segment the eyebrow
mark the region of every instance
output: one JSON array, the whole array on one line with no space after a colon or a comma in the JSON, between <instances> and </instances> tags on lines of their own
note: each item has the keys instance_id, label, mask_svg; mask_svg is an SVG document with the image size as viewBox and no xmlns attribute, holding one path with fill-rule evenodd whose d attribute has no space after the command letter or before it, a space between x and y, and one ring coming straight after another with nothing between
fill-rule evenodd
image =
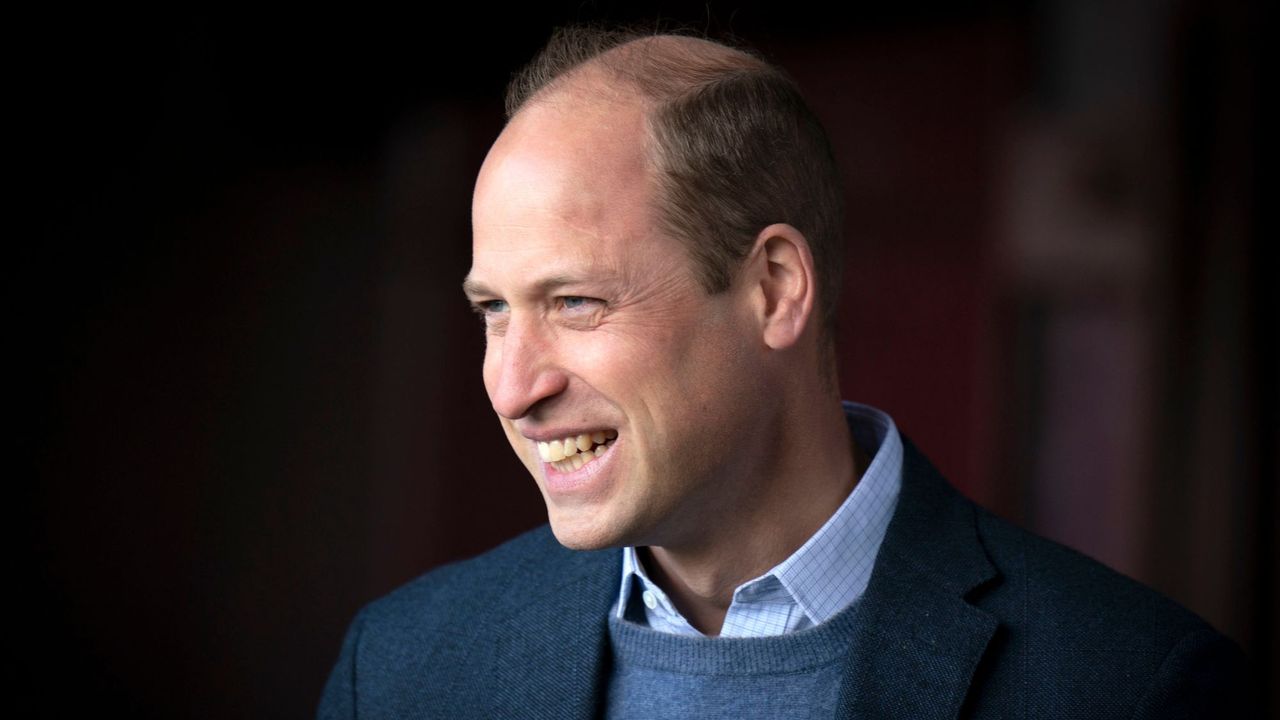
<instances>
[{"instance_id":1,"label":"eyebrow","mask_svg":"<svg viewBox=\"0 0 1280 720\"><path fill-rule=\"evenodd\" d=\"M495 295L485 285L475 280L469 275L464 278L462 285L462 289L465 295L469 298L484 296L490 296Z\"/></svg>"},{"instance_id":2,"label":"eyebrow","mask_svg":"<svg viewBox=\"0 0 1280 720\"><path fill-rule=\"evenodd\" d=\"M532 290L537 294L544 294L564 286L582 282L581 278L565 275L552 275L532 283ZM481 282L468 275L462 283L463 292L470 298L488 296L495 297L499 295Z\"/></svg>"}]
</instances>

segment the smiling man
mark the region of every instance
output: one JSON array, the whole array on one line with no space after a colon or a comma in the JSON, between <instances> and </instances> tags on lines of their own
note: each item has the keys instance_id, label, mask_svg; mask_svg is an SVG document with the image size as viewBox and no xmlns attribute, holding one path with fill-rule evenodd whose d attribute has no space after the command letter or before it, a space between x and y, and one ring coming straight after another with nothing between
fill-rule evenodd
<instances>
[{"instance_id":1,"label":"smiling man","mask_svg":"<svg viewBox=\"0 0 1280 720\"><path fill-rule=\"evenodd\" d=\"M813 256L801 231L786 223L761 224L750 243L735 249L731 279L725 288L710 288L678 231L656 211L663 193L662 166L675 161L655 155L648 125L654 103L600 67L588 66L524 103L492 149L478 178L473 207L474 265L463 287L487 323L486 388L510 441L545 496L552 531L570 549L642 546L676 582L669 592L703 631L716 634L734 586L765 572L813 534L849 494L856 478L851 441L838 398L819 370L823 357ZM670 50L726 65L746 60L695 40L669 40ZM778 182L762 167L735 171L759 174L762 186ZM657 49L639 46L629 52L650 54Z\"/></svg>"},{"instance_id":2,"label":"smiling man","mask_svg":"<svg viewBox=\"0 0 1280 720\"><path fill-rule=\"evenodd\" d=\"M1011 527L958 496L880 410L841 401L836 388L832 320L839 287L841 200L837 173L824 134L787 76L752 55L702 39L563 31L511 86L508 123L480 169L473 202L473 264L463 289L485 324L484 384L505 433L545 499L550 524L471 561L438 569L364 609L353 624L321 703L320 717L1158 717L1230 714L1241 700L1237 650L1204 623L1166 599L1076 554Z\"/></svg>"}]
</instances>

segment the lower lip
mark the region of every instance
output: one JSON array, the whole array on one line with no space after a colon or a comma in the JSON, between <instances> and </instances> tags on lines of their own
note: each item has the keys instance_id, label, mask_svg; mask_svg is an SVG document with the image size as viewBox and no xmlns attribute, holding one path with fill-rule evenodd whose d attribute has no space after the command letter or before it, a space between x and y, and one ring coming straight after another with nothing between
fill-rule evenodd
<instances>
[{"instance_id":1,"label":"lower lip","mask_svg":"<svg viewBox=\"0 0 1280 720\"><path fill-rule=\"evenodd\" d=\"M622 439L618 436L607 447L606 452L576 470L564 473L545 461L542 464L546 490L553 495L571 495L587 493L597 489L603 482L602 475L610 464Z\"/></svg>"}]
</instances>

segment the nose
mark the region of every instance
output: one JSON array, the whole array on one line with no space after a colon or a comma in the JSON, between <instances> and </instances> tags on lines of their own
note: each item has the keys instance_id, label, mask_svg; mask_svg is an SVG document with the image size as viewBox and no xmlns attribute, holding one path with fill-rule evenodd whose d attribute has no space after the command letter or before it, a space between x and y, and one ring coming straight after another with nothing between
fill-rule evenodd
<instances>
[{"instance_id":1,"label":"nose","mask_svg":"<svg viewBox=\"0 0 1280 720\"><path fill-rule=\"evenodd\" d=\"M518 317L513 313L503 334L488 338L485 359L485 376L486 388L495 412L505 418L513 420L524 417L534 411L539 404L563 392L567 384L567 376L558 363L556 341L553 329L548 328L538 318Z\"/></svg>"}]
</instances>

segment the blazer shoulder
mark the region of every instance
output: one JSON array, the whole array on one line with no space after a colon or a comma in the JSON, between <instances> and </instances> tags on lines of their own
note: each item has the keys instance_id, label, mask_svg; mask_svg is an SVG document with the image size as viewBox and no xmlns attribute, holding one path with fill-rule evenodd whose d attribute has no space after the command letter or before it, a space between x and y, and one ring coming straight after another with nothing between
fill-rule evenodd
<instances>
[{"instance_id":1,"label":"blazer shoulder","mask_svg":"<svg viewBox=\"0 0 1280 720\"><path fill-rule=\"evenodd\" d=\"M472 627L482 616L490 619L515 605L513 598L518 593L559 587L588 573L600 571L613 557L610 551L574 551L561 546L546 524L520 535L478 556L444 565L427 572L366 606L361 613L367 631L386 624L401 629L406 622L419 626Z\"/></svg>"},{"instance_id":2,"label":"blazer shoulder","mask_svg":"<svg viewBox=\"0 0 1280 720\"><path fill-rule=\"evenodd\" d=\"M476 557L436 568L363 607L352 622L321 699L319 717L349 718L359 714L381 717L453 716L454 708L476 703L482 678L489 674L498 642L522 627L515 620L544 594L560 592L562 600L571 593L569 584L593 572L598 584L608 580L607 567L614 557L607 552L576 552L562 548L545 525Z\"/></svg>"},{"instance_id":3,"label":"blazer shoulder","mask_svg":"<svg viewBox=\"0 0 1280 720\"><path fill-rule=\"evenodd\" d=\"M980 541L1003 579L985 602L1009 612L1015 610L1027 629L1065 647L1104 649L1112 648L1163 654L1189 637L1222 638L1206 621L1165 595L1069 547L1030 532L975 506Z\"/></svg>"},{"instance_id":4,"label":"blazer shoulder","mask_svg":"<svg viewBox=\"0 0 1280 720\"><path fill-rule=\"evenodd\" d=\"M1025 681L1032 687L1052 688L1053 692L1029 695L1025 702L1046 712L1062 710L1062 697L1072 697L1086 709L1083 716L1107 717L1103 707L1122 708L1124 716L1139 718L1196 717L1253 717L1253 692L1248 683L1248 661L1238 645L1199 616L1163 594L1075 550L1029 532L979 509L977 516L981 541L1002 578L976 595L974 603L1001 618L1008 649L1016 648ZM1104 692L1098 678L1110 678L1110 689Z\"/></svg>"}]
</instances>

